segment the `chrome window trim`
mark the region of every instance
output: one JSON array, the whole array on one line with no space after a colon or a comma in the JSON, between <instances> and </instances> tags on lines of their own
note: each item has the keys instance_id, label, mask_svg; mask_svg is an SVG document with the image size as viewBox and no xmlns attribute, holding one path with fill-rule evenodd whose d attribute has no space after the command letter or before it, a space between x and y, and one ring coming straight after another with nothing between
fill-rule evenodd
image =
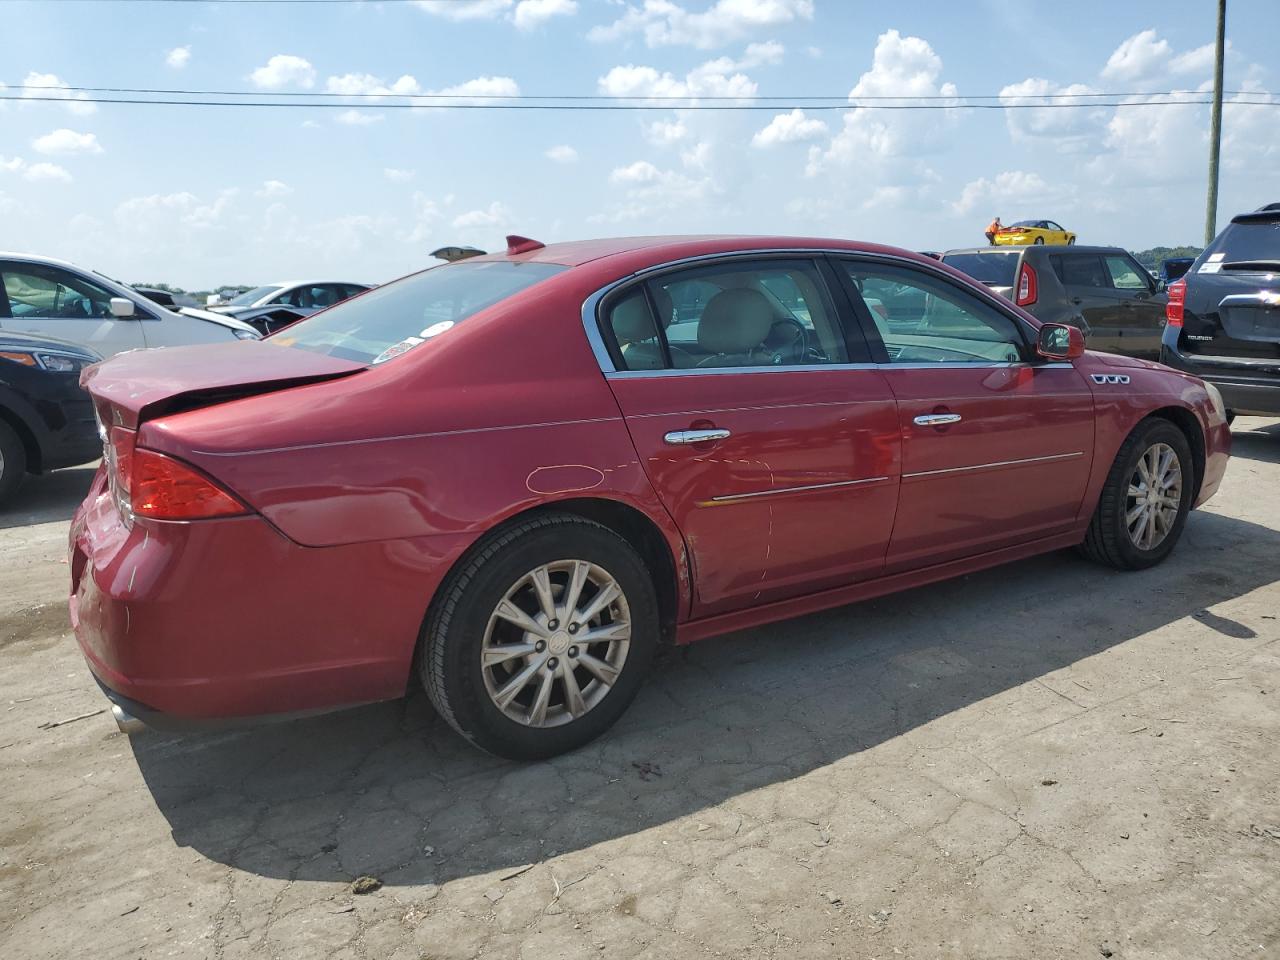
<instances>
[{"instance_id":1,"label":"chrome window trim","mask_svg":"<svg viewBox=\"0 0 1280 960\"><path fill-rule=\"evenodd\" d=\"M1011 368L1052 369L1073 369L1073 363L1061 361L1035 363L1027 361L977 362L973 363L948 361L931 363L849 363L692 368L680 368L628 371L610 370L604 371L607 380L646 379L658 377L793 372L843 371L856 370L931 370L948 369L989 370Z\"/></svg>"},{"instance_id":2,"label":"chrome window trim","mask_svg":"<svg viewBox=\"0 0 1280 960\"><path fill-rule=\"evenodd\" d=\"M1077 458L1085 455L1083 451L1007 461L992 462L967 466L906 473L901 475L904 480L908 479L973 471L1008 466L1018 466L1027 464L1051 462Z\"/></svg>"},{"instance_id":3,"label":"chrome window trim","mask_svg":"<svg viewBox=\"0 0 1280 960\"><path fill-rule=\"evenodd\" d=\"M885 476L779 488L736 494L713 496L707 503L721 504L783 494L798 493L884 482L891 478Z\"/></svg>"},{"instance_id":4,"label":"chrome window trim","mask_svg":"<svg viewBox=\"0 0 1280 960\"><path fill-rule=\"evenodd\" d=\"M708 370L619 371L613 362L600 331L599 307L604 298L623 286L666 271L715 261L762 257L773 258L790 255L799 257L834 256L905 265L921 270L927 274L955 286L959 286L950 274L912 258L889 253L818 247L797 247L726 251L683 258L649 266L620 278L590 294L583 302L581 313L585 333L602 372L608 375L690 373ZM848 363L834 364L724 368L710 368L718 372L757 372L811 369L862 369L880 366L899 369L918 368L910 364L875 364ZM966 286L960 289L985 302L1018 324L1032 341L1034 331L1019 314L1009 309L1011 304L984 288ZM962 368L1023 365L1039 367L1050 366L1029 361L1018 361L995 364L956 364ZM921 364L918 369L941 369L944 364Z\"/></svg>"}]
</instances>

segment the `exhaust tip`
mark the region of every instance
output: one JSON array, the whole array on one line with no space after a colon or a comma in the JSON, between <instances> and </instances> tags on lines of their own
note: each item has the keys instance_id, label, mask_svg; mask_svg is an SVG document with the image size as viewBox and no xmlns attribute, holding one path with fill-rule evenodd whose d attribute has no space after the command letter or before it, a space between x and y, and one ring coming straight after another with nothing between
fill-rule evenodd
<instances>
[{"instance_id":1,"label":"exhaust tip","mask_svg":"<svg viewBox=\"0 0 1280 960\"><path fill-rule=\"evenodd\" d=\"M146 729L145 724L118 705L113 704L111 709L112 715L120 731L128 735L140 733Z\"/></svg>"}]
</instances>

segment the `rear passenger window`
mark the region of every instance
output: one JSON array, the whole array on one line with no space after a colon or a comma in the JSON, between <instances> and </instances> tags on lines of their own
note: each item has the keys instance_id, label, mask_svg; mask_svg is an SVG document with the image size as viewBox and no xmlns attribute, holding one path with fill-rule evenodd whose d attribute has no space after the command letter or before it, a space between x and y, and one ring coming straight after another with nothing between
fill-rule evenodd
<instances>
[{"instance_id":1,"label":"rear passenger window","mask_svg":"<svg viewBox=\"0 0 1280 960\"><path fill-rule=\"evenodd\" d=\"M781 367L849 362L842 329L815 265L810 261L769 260L728 262L664 274L635 289L610 308L607 322L616 346L615 361L623 370Z\"/></svg>"},{"instance_id":2,"label":"rear passenger window","mask_svg":"<svg viewBox=\"0 0 1280 960\"><path fill-rule=\"evenodd\" d=\"M1109 288L1111 283L1100 256L1088 254L1058 254L1051 256L1051 261L1060 280L1065 285L1099 288Z\"/></svg>"},{"instance_id":3,"label":"rear passenger window","mask_svg":"<svg viewBox=\"0 0 1280 960\"><path fill-rule=\"evenodd\" d=\"M1139 272L1140 268L1126 257L1120 256L1106 256L1105 261L1113 284L1117 289L1132 290L1149 290L1149 284L1146 278Z\"/></svg>"}]
</instances>

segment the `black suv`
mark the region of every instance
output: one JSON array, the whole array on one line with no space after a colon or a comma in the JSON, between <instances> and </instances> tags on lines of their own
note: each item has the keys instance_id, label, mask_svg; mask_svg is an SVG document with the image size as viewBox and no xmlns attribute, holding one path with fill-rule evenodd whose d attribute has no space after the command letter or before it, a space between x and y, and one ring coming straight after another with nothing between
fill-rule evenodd
<instances>
[{"instance_id":1,"label":"black suv","mask_svg":"<svg viewBox=\"0 0 1280 960\"><path fill-rule=\"evenodd\" d=\"M1037 245L975 248L947 251L941 261L958 269L1016 303L1044 322L1067 323L1085 331L1089 348L1152 360L1160 360L1162 335L1168 298L1163 283L1151 275L1131 254L1119 247Z\"/></svg>"},{"instance_id":2,"label":"black suv","mask_svg":"<svg viewBox=\"0 0 1280 960\"><path fill-rule=\"evenodd\" d=\"M1217 385L1231 413L1266 415L1280 414L1280 203L1270 203L1254 212L1237 215L1195 261L1186 275L1169 286L1168 320L1163 337L1163 362Z\"/></svg>"}]
</instances>

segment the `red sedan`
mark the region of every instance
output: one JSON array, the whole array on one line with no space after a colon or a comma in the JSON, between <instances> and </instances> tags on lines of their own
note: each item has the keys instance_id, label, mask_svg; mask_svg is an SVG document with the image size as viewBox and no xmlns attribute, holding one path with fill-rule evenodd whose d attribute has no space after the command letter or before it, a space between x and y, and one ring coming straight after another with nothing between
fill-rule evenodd
<instances>
[{"instance_id":1,"label":"red sedan","mask_svg":"<svg viewBox=\"0 0 1280 960\"><path fill-rule=\"evenodd\" d=\"M657 644L701 638L867 598L1070 546L1121 570L1152 566L1174 549L1189 511L1215 493L1228 463L1229 434L1220 397L1199 379L1141 360L1085 352L1079 330L1038 321L946 265L902 250L835 240L725 237L622 239L548 245L513 237L507 252L436 267L360 295L263 341L123 354L85 373L104 432L106 460L71 528L71 620L88 663L126 729L311 712L398 697L419 679L442 716L475 745L510 758L541 758L582 745L610 727L635 695Z\"/></svg>"}]
</instances>

